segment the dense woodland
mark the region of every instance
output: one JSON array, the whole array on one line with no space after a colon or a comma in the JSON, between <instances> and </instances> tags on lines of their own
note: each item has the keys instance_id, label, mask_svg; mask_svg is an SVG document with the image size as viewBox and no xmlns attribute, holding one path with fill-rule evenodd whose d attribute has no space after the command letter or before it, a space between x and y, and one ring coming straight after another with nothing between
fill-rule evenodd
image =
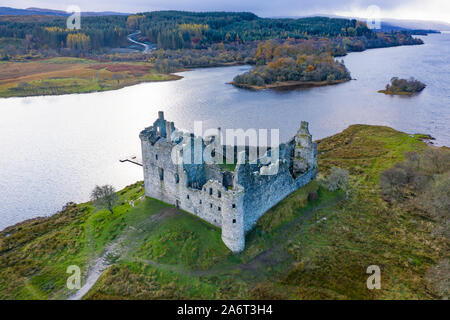
<instances>
[{"instance_id":1,"label":"dense woodland","mask_svg":"<svg viewBox=\"0 0 450 320\"><path fill-rule=\"evenodd\" d=\"M369 29L365 24L355 20L341 19L332 19L324 17L317 17L297 19L278 19L260 18L251 13L226 13L222 12L206 13L178 12L169 11L146 13L142 15L128 17L129 27L140 30L152 42L157 43L160 48L169 49L192 48L203 48L213 43L246 42L258 40L279 39L304 39L310 36L334 37L341 36L364 36L370 39L376 38L376 34Z\"/></svg>"},{"instance_id":2,"label":"dense woodland","mask_svg":"<svg viewBox=\"0 0 450 320\"><path fill-rule=\"evenodd\" d=\"M289 40L310 39L332 39L340 44L339 52L332 52L333 55L341 55L348 51L360 51L368 48L406 44L419 44L420 40L414 39L406 32L378 34L368 28L365 23L355 20L320 17L315 17L296 19L277 19L261 18L251 13L206 12L202 13L171 11L160 11L127 16L113 16L83 17L81 30L67 30L65 17L23 16L0 16L0 59L7 60L22 55L36 56L59 55L88 55L104 53L113 48L128 46L127 35L136 30L141 30L141 40L156 43L159 49L167 50L190 49L204 50L209 48L214 44L243 44L257 46L252 42L273 39Z\"/></svg>"},{"instance_id":3,"label":"dense woodland","mask_svg":"<svg viewBox=\"0 0 450 320\"><path fill-rule=\"evenodd\" d=\"M350 73L341 62L334 59L351 51L362 51L369 48L403 45L421 44L422 40L413 38L407 31L384 33L377 33L367 27L366 23L356 20L320 17L313 17L297 19L277 19L261 18L251 13L241 12L206 12L200 13L172 11L160 11L126 16L112 16L82 17L81 30L67 30L65 17L25 16L0 16L0 60L18 61L59 56L85 57L105 62L114 61L140 61L152 63L156 72L165 74L186 68L216 66L235 64L256 64L254 69L234 79L234 83L239 85L262 86L276 82L296 81L333 83L350 79ZM155 44L157 49L145 54L141 52L132 52L127 36L137 30L141 32L136 36L139 41Z\"/></svg>"}]
</instances>

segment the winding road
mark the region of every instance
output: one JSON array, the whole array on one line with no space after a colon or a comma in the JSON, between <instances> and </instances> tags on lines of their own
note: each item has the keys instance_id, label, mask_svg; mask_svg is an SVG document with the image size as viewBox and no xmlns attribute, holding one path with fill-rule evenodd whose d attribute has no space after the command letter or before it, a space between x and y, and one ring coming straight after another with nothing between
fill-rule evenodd
<instances>
[{"instance_id":1,"label":"winding road","mask_svg":"<svg viewBox=\"0 0 450 320\"><path fill-rule=\"evenodd\" d=\"M141 31L137 31L127 36L128 41L132 42L133 43L144 47L143 51L141 52L145 53L148 53L156 49L156 45L151 45L141 42L138 41L133 38L141 34Z\"/></svg>"}]
</instances>

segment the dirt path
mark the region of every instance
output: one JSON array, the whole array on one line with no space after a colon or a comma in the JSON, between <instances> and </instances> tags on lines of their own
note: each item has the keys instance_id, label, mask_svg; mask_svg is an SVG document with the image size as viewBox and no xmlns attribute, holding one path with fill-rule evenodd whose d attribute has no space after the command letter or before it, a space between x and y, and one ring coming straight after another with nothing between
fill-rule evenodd
<instances>
[{"instance_id":1,"label":"dirt path","mask_svg":"<svg viewBox=\"0 0 450 320\"><path fill-rule=\"evenodd\" d=\"M68 300L81 300L86 293L93 287L104 271L118 259L127 255L127 253L133 251L133 247L129 243L138 243L137 239L141 237L145 236L145 231L148 231L148 228L153 228L157 226L159 222L176 214L177 210L173 208L169 208L153 214L136 226L128 226L124 231L120 237L108 245L101 256L96 258L94 254L93 254L87 277L82 287L75 293L68 298ZM88 233L88 244L93 251L92 235L90 230Z\"/></svg>"},{"instance_id":2,"label":"dirt path","mask_svg":"<svg viewBox=\"0 0 450 320\"><path fill-rule=\"evenodd\" d=\"M111 257L116 257L122 259L144 263L148 264L161 269L184 275L196 277L217 275L240 269L253 277L257 274L263 276L267 266L274 266L289 259L289 255L285 250L285 244L288 239L299 233L304 232L306 224L317 211L334 206L344 198L342 196L322 204L304 211L300 216L281 227L276 236L272 241L269 247L253 258L248 262L240 264L230 264L220 266L206 270L196 269L191 270L175 265L164 264L153 260L141 259L134 258L130 255L135 249L133 245L140 243L139 239L145 236L149 230L158 226L158 223L172 216L177 214L178 210L174 208L166 209L152 215L135 226L128 226L121 236L107 247L101 257L96 258L92 264L85 282L81 288L74 294L67 299L72 300L80 300L94 285L106 269L116 261L111 262Z\"/></svg>"},{"instance_id":3,"label":"dirt path","mask_svg":"<svg viewBox=\"0 0 450 320\"><path fill-rule=\"evenodd\" d=\"M81 300L84 295L90 290L109 265L106 259L108 252L105 252L105 254L101 256L101 257L97 259L94 265L90 270L87 278L85 282L81 288L74 294L67 299L70 300Z\"/></svg>"}]
</instances>

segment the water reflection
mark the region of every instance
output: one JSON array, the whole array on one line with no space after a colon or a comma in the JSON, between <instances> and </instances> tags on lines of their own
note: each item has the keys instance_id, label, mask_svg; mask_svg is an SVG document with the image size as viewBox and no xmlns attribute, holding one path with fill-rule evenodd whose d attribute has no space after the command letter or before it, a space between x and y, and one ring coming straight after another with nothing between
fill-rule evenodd
<instances>
[{"instance_id":1,"label":"water reflection","mask_svg":"<svg viewBox=\"0 0 450 320\"><path fill-rule=\"evenodd\" d=\"M0 203L0 229L24 219L56 212L67 201L86 201L92 188L97 184L111 183L118 188L142 179L141 168L117 161L121 157L138 153L140 148L139 131L154 122L158 110L163 110L167 119L174 121L178 127L191 131L195 120L204 120L204 127L241 128L279 128L281 140L287 140L295 133L301 120L309 121L313 138L322 138L338 132L355 123L387 125L410 133L421 132L433 134L439 144L450 145L450 113L448 108L450 104L450 34L424 36L425 45L372 50L348 55L344 60L356 80L335 86L289 91L252 91L236 88L227 84L237 74L246 71L250 67L211 68L182 73L185 78L174 82L148 83L109 92L61 96L0 99ZM420 95L412 97L394 97L377 93L394 76L405 77L414 76L428 85Z\"/></svg>"}]
</instances>

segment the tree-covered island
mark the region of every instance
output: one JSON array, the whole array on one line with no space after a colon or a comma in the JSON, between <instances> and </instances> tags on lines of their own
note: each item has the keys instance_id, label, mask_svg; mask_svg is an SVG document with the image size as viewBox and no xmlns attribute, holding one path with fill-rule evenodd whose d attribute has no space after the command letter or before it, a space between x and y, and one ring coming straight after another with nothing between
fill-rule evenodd
<instances>
[{"instance_id":1,"label":"tree-covered island","mask_svg":"<svg viewBox=\"0 0 450 320\"><path fill-rule=\"evenodd\" d=\"M401 79L397 77L392 77L390 84L387 84L385 90L379 90L378 92L386 94L397 95L411 95L415 93L421 92L426 86L425 84L411 77L410 79Z\"/></svg>"},{"instance_id":2,"label":"tree-covered island","mask_svg":"<svg viewBox=\"0 0 450 320\"><path fill-rule=\"evenodd\" d=\"M241 75L236 76L232 83L237 86L255 89L283 87L306 86L316 86L340 83L351 79L350 73L342 62L338 62L328 51L330 47L328 42L324 44L317 41L310 40L302 41L287 41L280 44L273 40L258 44L257 51L255 57L256 64L255 68Z\"/></svg>"}]
</instances>

